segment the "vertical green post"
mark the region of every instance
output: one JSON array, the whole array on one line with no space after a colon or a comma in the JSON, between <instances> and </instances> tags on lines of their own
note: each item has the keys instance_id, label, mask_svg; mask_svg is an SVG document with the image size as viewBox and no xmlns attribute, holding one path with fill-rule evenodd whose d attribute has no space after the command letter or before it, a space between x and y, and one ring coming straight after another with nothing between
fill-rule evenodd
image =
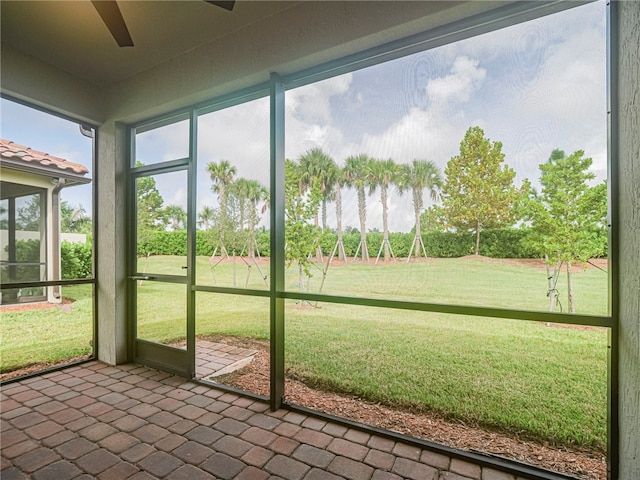
<instances>
[{"instance_id":1,"label":"vertical green post","mask_svg":"<svg viewBox=\"0 0 640 480\"><path fill-rule=\"evenodd\" d=\"M194 109L190 113L189 148L189 163L187 171L188 180L187 229L187 302L186 309L187 323L186 327L187 355L188 361L187 368L188 374L192 379L195 375L195 367L196 345L195 336L196 332L195 317L195 292L192 287L194 286L196 278L196 263L195 259L196 251L197 189L197 178L196 174L197 162L197 126L198 118Z\"/></svg>"},{"instance_id":2,"label":"vertical green post","mask_svg":"<svg viewBox=\"0 0 640 480\"><path fill-rule=\"evenodd\" d=\"M271 203L270 214L270 359L270 405L272 412L281 407L284 395L284 357L285 353L284 344L284 299L280 296L284 289L284 262L285 227L284 188L285 177L284 138L284 90L280 77L272 72L270 80L270 199Z\"/></svg>"}]
</instances>

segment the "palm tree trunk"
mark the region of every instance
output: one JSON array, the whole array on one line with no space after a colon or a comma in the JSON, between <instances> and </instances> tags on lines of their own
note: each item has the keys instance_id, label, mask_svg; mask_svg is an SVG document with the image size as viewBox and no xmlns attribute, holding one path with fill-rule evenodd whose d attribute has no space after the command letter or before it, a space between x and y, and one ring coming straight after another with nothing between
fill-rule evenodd
<instances>
[{"instance_id":1,"label":"palm tree trunk","mask_svg":"<svg viewBox=\"0 0 640 480\"><path fill-rule=\"evenodd\" d=\"M337 231L338 255L339 260L346 261L346 255L344 250L343 239L342 216L342 205L341 190L338 185L336 192L336 209Z\"/></svg>"},{"instance_id":2,"label":"palm tree trunk","mask_svg":"<svg viewBox=\"0 0 640 480\"><path fill-rule=\"evenodd\" d=\"M251 210L249 213L249 217L248 219L249 223L248 227L249 229L248 250L248 254L249 258L255 258L255 247L256 243L255 236L255 219L254 217L257 206L255 201L252 201L251 206Z\"/></svg>"},{"instance_id":3,"label":"palm tree trunk","mask_svg":"<svg viewBox=\"0 0 640 480\"><path fill-rule=\"evenodd\" d=\"M421 241L421 230L420 213L420 209L415 209L414 214L415 212L415 238L414 242L415 246L415 258L420 257L421 253L419 246ZM411 252L408 253L411 254Z\"/></svg>"},{"instance_id":4,"label":"palm tree trunk","mask_svg":"<svg viewBox=\"0 0 640 480\"><path fill-rule=\"evenodd\" d=\"M360 224L361 242L360 240L361 248L361 254L364 261L369 261L369 255L367 243L366 238L366 201L365 196L364 187L358 187L358 201Z\"/></svg>"},{"instance_id":5,"label":"palm tree trunk","mask_svg":"<svg viewBox=\"0 0 640 480\"><path fill-rule=\"evenodd\" d=\"M422 240L421 237L421 231L420 216L423 206L423 202L422 189L414 187L412 190L414 211L415 215L415 237L414 241L415 247L415 257L420 257L421 253L420 248Z\"/></svg>"},{"instance_id":6,"label":"palm tree trunk","mask_svg":"<svg viewBox=\"0 0 640 480\"><path fill-rule=\"evenodd\" d=\"M326 230L327 226L327 202L326 198L323 197L322 204L322 231Z\"/></svg>"},{"instance_id":7,"label":"palm tree trunk","mask_svg":"<svg viewBox=\"0 0 640 480\"><path fill-rule=\"evenodd\" d=\"M389 235L388 228L388 216L387 193L387 189L386 185L381 185L381 198L383 210L383 233L384 255L384 261L387 262L390 260Z\"/></svg>"}]
</instances>

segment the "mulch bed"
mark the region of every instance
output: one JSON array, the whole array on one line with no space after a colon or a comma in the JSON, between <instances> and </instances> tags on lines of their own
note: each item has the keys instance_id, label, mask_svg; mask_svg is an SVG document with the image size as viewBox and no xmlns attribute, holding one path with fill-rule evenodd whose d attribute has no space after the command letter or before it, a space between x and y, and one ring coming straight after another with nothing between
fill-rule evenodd
<instances>
[{"instance_id":1,"label":"mulch bed","mask_svg":"<svg viewBox=\"0 0 640 480\"><path fill-rule=\"evenodd\" d=\"M310 408L340 417L464 450L486 453L590 480L606 480L606 454L602 451L561 447L533 441L459 421L452 421L431 413L415 413L408 410L366 401L362 399L314 389L287 375L285 389L287 402ZM216 337L218 342L260 350L251 364L235 372L217 378L217 382L262 395L269 396L269 343L234 337Z\"/></svg>"}]
</instances>

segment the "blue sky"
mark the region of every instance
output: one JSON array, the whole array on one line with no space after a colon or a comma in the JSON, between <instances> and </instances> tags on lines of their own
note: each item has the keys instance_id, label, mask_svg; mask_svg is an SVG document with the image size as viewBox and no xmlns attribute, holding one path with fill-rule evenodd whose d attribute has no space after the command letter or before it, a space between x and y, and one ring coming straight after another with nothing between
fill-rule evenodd
<instances>
[{"instance_id":1,"label":"blue sky","mask_svg":"<svg viewBox=\"0 0 640 480\"><path fill-rule=\"evenodd\" d=\"M602 1L518 25L286 92L286 157L296 159L309 148L322 147L340 164L351 154L366 153L375 158L392 158L398 163L407 163L416 158L434 161L443 171L449 159L458 153L460 141L470 126L479 125L490 140L502 142L507 163L517 171L516 184L528 177L535 184L539 176L538 165L546 160L554 147L569 153L582 148L594 161L593 169L600 180L606 176L605 5ZM268 186L269 133L269 110L266 98L200 117L199 125L198 207L218 205L206 172L206 163L227 159L236 165L239 177L256 179ZM1 137L90 166L90 141L79 134L77 126L2 100ZM185 156L189 132L183 124L138 136L137 158L145 163ZM407 231L412 226L413 216L410 197L391 192L390 229ZM186 180L173 175L157 179L166 203L186 206ZM358 225L354 192L344 190L345 225ZM376 193L369 198L368 228L381 228L381 207ZM69 189L68 200L86 205L82 191ZM335 225L334 212L329 210L330 225Z\"/></svg>"},{"instance_id":2,"label":"blue sky","mask_svg":"<svg viewBox=\"0 0 640 480\"><path fill-rule=\"evenodd\" d=\"M78 124L8 100L0 99L0 137L21 145L86 166L89 170L88 177L93 178L92 151L92 140L81 134ZM81 205L91 215L91 184L70 187L63 189L61 195L63 200L69 201L76 209Z\"/></svg>"}]
</instances>

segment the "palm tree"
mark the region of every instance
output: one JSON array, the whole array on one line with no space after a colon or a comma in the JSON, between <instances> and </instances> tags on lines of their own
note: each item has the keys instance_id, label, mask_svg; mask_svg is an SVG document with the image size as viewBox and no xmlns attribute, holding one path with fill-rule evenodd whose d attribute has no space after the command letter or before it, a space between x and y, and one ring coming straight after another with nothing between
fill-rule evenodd
<instances>
[{"instance_id":1,"label":"palm tree","mask_svg":"<svg viewBox=\"0 0 640 480\"><path fill-rule=\"evenodd\" d=\"M415 234L413 243L410 249L407 261L409 260L415 249L415 257L420 256L420 246L426 258L426 250L421 236L420 219L424 204L423 193L425 189L429 190L431 200L435 202L439 196L438 191L442 185L442 177L440 171L434 162L430 161L413 159L412 164L402 165L399 177L399 190L401 194L410 189L412 190L412 203L414 208L415 220Z\"/></svg>"},{"instance_id":2,"label":"palm tree","mask_svg":"<svg viewBox=\"0 0 640 480\"><path fill-rule=\"evenodd\" d=\"M361 154L356 156L351 156L346 159L344 169L343 167L344 177L347 185L356 189L357 193L361 240L355 255L361 249L362 260L369 261L369 253L366 238L366 205L365 188L369 185L368 170L368 165L371 159L365 154Z\"/></svg>"},{"instance_id":3,"label":"palm tree","mask_svg":"<svg viewBox=\"0 0 640 480\"><path fill-rule=\"evenodd\" d=\"M383 160L378 160L372 159L369 163L369 175L370 195L375 191L377 187L380 187L381 202L382 206L383 228L383 240L376 262L378 261L383 247L384 247L384 261L388 262L392 253L389 241L388 222L388 187L397 180L399 169L398 165L391 159Z\"/></svg>"},{"instance_id":4,"label":"palm tree","mask_svg":"<svg viewBox=\"0 0 640 480\"><path fill-rule=\"evenodd\" d=\"M204 206L202 210L198 215L199 220L198 223L207 232L211 227L215 214L214 210L208 206Z\"/></svg>"},{"instance_id":5,"label":"palm tree","mask_svg":"<svg viewBox=\"0 0 640 480\"><path fill-rule=\"evenodd\" d=\"M171 229L175 231L185 228L187 217L185 210L181 207L176 205L170 205L164 208L164 214L165 222L170 225Z\"/></svg>"},{"instance_id":6,"label":"palm tree","mask_svg":"<svg viewBox=\"0 0 640 480\"><path fill-rule=\"evenodd\" d=\"M262 215L268 207L269 192L268 189L259 182L255 180L246 180L245 183L246 191L245 189L246 198L249 203L248 220L248 228L249 232L248 245L248 254L250 258L255 257L255 253L257 248L257 244L255 234L255 227L259 220L258 210ZM260 202L264 202L260 210L258 208Z\"/></svg>"},{"instance_id":7,"label":"palm tree","mask_svg":"<svg viewBox=\"0 0 640 480\"><path fill-rule=\"evenodd\" d=\"M342 200L341 189L347 184L343 170L336 166L335 175L334 187L332 191L334 200L336 204L337 238L336 246L334 251L337 247L339 260L346 261L346 255L344 247L343 238L342 215Z\"/></svg>"},{"instance_id":8,"label":"palm tree","mask_svg":"<svg viewBox=\"0 0 640 480\"><path fill-rule=\"evenodd\" d=\"M224 256L228 256L224 241L224 232L228 225L227 216L228 218L227 207L227 190L233 179L237 169L226 160L221 160L219 163L211 162L207 164L207 169L213 183L212 190L218 194L220 213L220 237L221 251Z\"/></svg>"},{"instance_id":9,"label":"palm tree","mask_svg":"<svg viewBox=\"0 0 640 480\"><path fill-rule=\"evenodd\" d=\"M300 157L299 162L301 173L301 181L308 190L316 181L322 196L322 230L326 229L327 219L326 208L327 202L331 199L332 191L335 181L337 166L334 160L320 148L314 148L307 151ZM314 218L315 227L319 224L317 211ZM316 256L321 259L322 257L322 252L319 246Z\"/></svg>"},{"instance_id":10,"label":"palm tree","mask_svg":"<svg viewBox=\"0 0 640 480\"><path fill-rule=\"evenodd\" d=\"M228 192L229 194L233 195L238 202L239 214L239 224L240 230L244 230L246 219L247 206L249 186L250 181L245 178L239 178L229 185Z\"/></svg>"}]
</instances>

